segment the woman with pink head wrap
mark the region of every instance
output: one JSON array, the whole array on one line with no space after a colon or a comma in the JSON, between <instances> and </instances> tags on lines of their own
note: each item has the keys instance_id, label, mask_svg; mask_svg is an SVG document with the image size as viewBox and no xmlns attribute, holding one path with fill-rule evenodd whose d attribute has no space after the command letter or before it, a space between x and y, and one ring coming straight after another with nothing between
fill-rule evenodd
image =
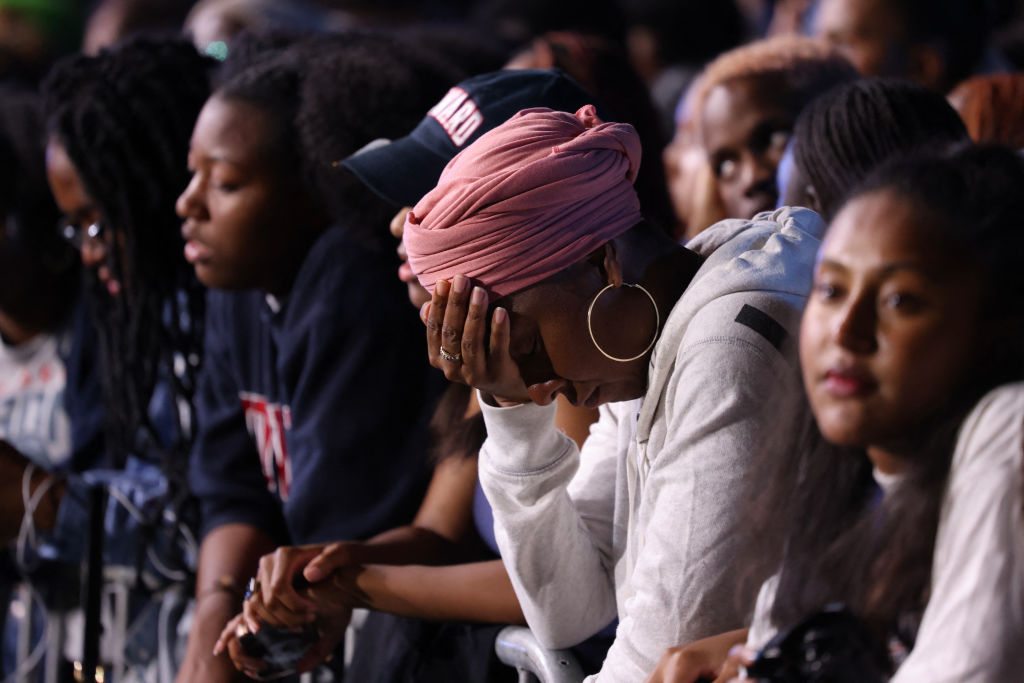
<instances>
[{"instance_id":1,"label":"woman with pink head wrap","mask_svg":"<svg viewBox=\"0 0 1024 683\"><path fill-rule=\"evenodd\" d=\"M528 624L543 645L559 649L581 641L617 615L617 635L597 678L601 681L643 681L667 646L742 627L760 582L772 570L771 558L754 557L743 542L737 502L752 461L790 450L803 404L793 340L808 291L822 222L806 209L782 209L757 221L725 221L708 229L684 248L643 219L632 184L639 162L639 141L631 126L600 121L588 105L573 115L542 109L526 109L481 137L448 163L435 189L422 198L407 218L404 235L410 266L433 297L422 309L430 360L450 378L478 388L488 435L479 455L479 479L494 512L496 539ZM561 393L576 405L603 408L581 451L554 427L554 398Z\"/></svg>"},{"instance_id":2,"label":"woman with pink head wrap","mask_svg":"<svg viewBox=\"0 0 1024 683\"><path fill-rule=\"evenodd\" d=\"M443 173L436 189L425 196L407 217L404 237L411 265L423 286L430 290L438 279L450 279L456 272L473 278L497 296L510 294L542 280L573 264L592 250L641 221L639 202L633 186L640 163L640 140L631 125L600 122L591 104L574 115L543 109L526 109L484 137L487 144L476 154L462 154L453 159Z\"/></svg>"},{"instance_id":3,"label":"woman with pink head wrap","mask_svg":"<svg viewBox=\"0 0 1024 683\"><path fill-rule=\"evenodd\" d=\"M603 123L589 104L573 115L545 109L526 109L486 134L447 165L436 188L425 196L407 217L403 238L411 266L425 289L439 291L451 284L457 294L468 300L467 279L471 279L480 290L475 295L520 302L496 312L504 320L509 309L516 318L524 315L524 307L540 290L557 320L545 315L529 316L534 323L549 322L548 337L565 337L571 346L591 338L587 354L571 350L584 365L581 376L592 376L591 365L609 380L581 385L545 385L532 400L548 404L560 390L576 403L593 407L602 402L636 397L642 393L647 357L659 332L660 310L669 310L685 284L673 276L674 286L662 281L634 284L623 280L624 270L639 279L643 263L621 260L635 251L615 244L636 242L623 236L633 227L679 267L695 270L695 257L643 221L633 184L640 164L640 142L634 129L629 124ZM524 325L511 350L527 349L532 325ZM527 399L524 385L497 393L514 401ZM455 364L458 378L478 383L462 374L472 370L467 360ZM443 335L461 339L461 325L452 322ZM590 306L593 292L607 284L612 288ZM537 360L543 366L549 358L519 356L524 365ZM443 352L446 358L461 356L460 344ZM559 282L554 292L540 283L550 280ZM443 361L440 342L432 352ZM497 322L496 334L509 327ZM439 306L428 321L444 311ZM437 336L443 333L437 316Z\"/></svg>"}]
</instances>

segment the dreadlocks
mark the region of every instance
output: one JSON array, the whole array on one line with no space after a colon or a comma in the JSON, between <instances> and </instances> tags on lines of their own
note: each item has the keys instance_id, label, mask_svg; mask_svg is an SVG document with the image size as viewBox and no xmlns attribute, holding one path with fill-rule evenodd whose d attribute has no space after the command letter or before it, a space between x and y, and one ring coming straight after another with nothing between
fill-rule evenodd
<instances>
[{"instance_id":1,"label":"dreadlocks","mask_svg":"<svg viewBox=\"0 0 1024 683\"><path fill-rule=\"evenodd\" d=\"M108 250L109 266L123 286L119 296L102 295L94 279L91 297L101 348L109 446L116 462L122 462L128 453L157 452L165 462L165 473L182 475L194 428L192 400L201 352L204 292L182 256L183 244L173 203L188 181L186 157L193 124L209 92L209 74L213 61L199 55L191 44L178 40L137 40L92 56L76 55L59 62L42 85L49 138L62 145L112 236ZM148 412L157 382L168 382L174 398L176 432L169 440L161 437Z\"/></svg>"}]
</instances>

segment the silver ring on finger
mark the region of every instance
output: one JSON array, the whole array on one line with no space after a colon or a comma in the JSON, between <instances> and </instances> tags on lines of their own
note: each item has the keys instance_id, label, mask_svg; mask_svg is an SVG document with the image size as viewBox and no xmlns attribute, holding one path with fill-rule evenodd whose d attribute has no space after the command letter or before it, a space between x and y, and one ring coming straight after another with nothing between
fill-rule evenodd
<instances>
[{"instance_id":1,"label":"silver ring on finger","mask_svg":"<svg viewBox=\"0 0 1024 683\"><path fill-rule=\"evenodd\" d=\"M442 358L443 359L450 362L461 362L462 357L461 352L452 353L446 350L443 345L439 347L439 353Z\"/></svg>"},{"instance_id":2,"label":"silver ring on finger","mask_svg":"<svg viewBox=\"0 0 1024 683\"><path fill-rule=\"evenodd\" d=\"M249 580L245 594L243 599L247 601L256 593L260 592L261 588L260 582L254 577Z\"/></svg>"}]
</instances>

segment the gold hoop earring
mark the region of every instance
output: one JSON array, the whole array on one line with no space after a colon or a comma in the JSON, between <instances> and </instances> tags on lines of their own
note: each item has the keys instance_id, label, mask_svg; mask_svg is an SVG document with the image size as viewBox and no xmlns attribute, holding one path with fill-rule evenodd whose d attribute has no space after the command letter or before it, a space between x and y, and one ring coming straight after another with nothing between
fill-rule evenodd
<instances>
[{"instance_id":1,"label":"gold hoop earring","mask_svg":"<svg viewBox=\"0 0 1024 683\"><path fill-rule=\"evenodd\" d=\"M608 359L618 362L630 362L638 359L644 356L654 345L658 337L660 324L660 316L656 302L650 292L642 286L638 284L633 284L623 283L623 286L638 289L644 293L651 302L654 309L656 321L654 333L651 340L644 350L634 356L627 358L622 358L611 355L604 350L597 341L592 328L592 313L597 301L604 292L616 285L608 284L595 295L588 308L587 315L588 330L591 340L599 352Z\"/></svg>"}]
</instances>

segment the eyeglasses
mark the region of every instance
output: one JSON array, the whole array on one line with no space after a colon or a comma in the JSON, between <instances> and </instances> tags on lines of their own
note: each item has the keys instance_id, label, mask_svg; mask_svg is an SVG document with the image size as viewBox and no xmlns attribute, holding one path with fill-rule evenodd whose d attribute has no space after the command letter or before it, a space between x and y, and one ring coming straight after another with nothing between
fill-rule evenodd
<instances>
[{"instance_id":1,"label":"eyeglasses","mask_svg":"<svg viewBox=\"0 0 1024 683\"><path fill-rule=\"evenodd\" d=\"M97 239L101 237L105 231L105 227L102 222L98 221L92 223L83 229L79 226L62 221L58 226L59 232L71 246L77 250L81 250L85 238Z\"/></svg>"}]
</instances>

